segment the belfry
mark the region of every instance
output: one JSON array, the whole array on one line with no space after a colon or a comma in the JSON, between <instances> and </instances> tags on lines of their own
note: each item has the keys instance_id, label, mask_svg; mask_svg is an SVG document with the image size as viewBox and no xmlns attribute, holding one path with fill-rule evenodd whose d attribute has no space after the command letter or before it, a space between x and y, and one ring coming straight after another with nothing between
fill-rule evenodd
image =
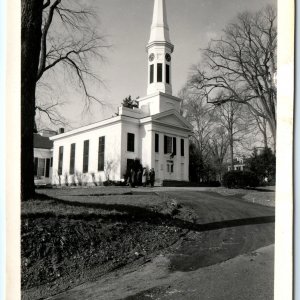
<instances>
[{"instance_id":1,"label":"belfry","mask_svg":"<svg viewBox=\"0 0 300 300\"><path fill-rule=\"evenodd\" d=\"M169 33L169 28L167 22L166 8L165 4L165 0L155 0L154 8L153 13L153 18L150 37L147 47L146 47L148 55L148 83L147 96L157 91L160 91L168 94L172 94L171 73L171 55L173 51L174 47L170 40Z\"/></svg>"}]
</instances>

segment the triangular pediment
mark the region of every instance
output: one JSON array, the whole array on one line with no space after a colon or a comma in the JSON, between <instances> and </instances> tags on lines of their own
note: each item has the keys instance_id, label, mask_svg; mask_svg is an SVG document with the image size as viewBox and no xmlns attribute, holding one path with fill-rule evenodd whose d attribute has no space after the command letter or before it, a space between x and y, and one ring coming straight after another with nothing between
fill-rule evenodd
<instances>
[{"instance_id":1,"label":"triangular pediment","mask_svg":"<svg viewBox=\"0 0 300 300\"><path fill-rule=\"evenodd\" d=\"M178 127L190 130L192 130L192 128L191 124L180 115L177 111L173 110L168 110L170 111L163 112L152 116L152 121L153 121L157 123L175 126Z\"/></svg>"}]
</instances>

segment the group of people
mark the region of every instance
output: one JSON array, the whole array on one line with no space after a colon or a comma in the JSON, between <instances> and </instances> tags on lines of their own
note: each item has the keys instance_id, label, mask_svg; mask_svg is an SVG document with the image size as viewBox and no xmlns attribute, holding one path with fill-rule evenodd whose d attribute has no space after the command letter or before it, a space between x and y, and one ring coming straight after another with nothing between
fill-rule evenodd
<instances>
[{"instance_id":1,"label":"group of people","mask_svg":"<svg viewBox=\"0 0 300 300\"><path fill-rule=\"evenodd\" d=\"M140 186L146 187L149 183L152 188L154 186L155 178L155 173L154 168L150 168L149 173L146 168L142 168L144 169L139 169L136 173L134 169L130 169L130 173L128 177L127 181L131 187Z\"/></svg>"}]
</instances>

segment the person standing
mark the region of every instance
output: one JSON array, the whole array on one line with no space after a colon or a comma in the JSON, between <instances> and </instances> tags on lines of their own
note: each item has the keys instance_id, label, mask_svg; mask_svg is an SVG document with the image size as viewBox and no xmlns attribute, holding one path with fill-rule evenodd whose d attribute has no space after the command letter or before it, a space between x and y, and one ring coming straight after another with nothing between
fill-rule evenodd
<instances>
[{"instance_id":1,"label":"person standing","mask_svg":"<svg viewBox=\"0 0 300 300\"><path fill-rule=\"evenodd\" d=\"M151 169L149 174L151 187L155 186L154 185L155 179L155 172L153 167L152 169Z\"/></svg>"},{"instance_id":2,"label":"person standing","mask_svg":"<svg viewBox=\"0 0 300 300\"><path fill-rule=\"evenodd\" d=\"M131 187L135 188L133 187L135 187L136 178L136 174L134 170L135 169L131 169Z\"/></svg>"},{"instance_id":3,"label":"person standing","mask_svg":"<svg viewBox=\"0 0 300 300\"><path fill-rule=\"evenodd\" d=\"M142 169L138 169L137 174L137 185L140 186L142 185Z\"/></svg>"},{"instance_id":4,"label":"person standing","mask_svg":"<svg viewBox=\"0 0 300 300\"><path fill-rule=\"evenodd\" d=\"M146 187L147 182L147 178L148 176L146 168L143 168L142 179L143 188L144 187Z\"/></svg>"}]
</instances>

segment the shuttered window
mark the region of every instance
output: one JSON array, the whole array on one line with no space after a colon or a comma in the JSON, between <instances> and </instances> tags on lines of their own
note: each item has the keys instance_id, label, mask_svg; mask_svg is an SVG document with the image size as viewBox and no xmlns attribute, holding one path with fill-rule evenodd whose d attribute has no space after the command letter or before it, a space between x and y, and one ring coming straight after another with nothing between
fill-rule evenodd
<instances>
[{"instance_id":1,"label":"shuttered window","mask_svg":"<svg viewBox=\"0 0 300 300\"><path fill-rule=\"evenodd\" d=\"M184 156L184 139L181 139L181 156Z\"/></svg>"},{"instance_id":2,"label":"shuttered window","mask_svg":"<svg viewBox=\"0 0 300 300\"><path fill-rule=\"evenodd\" d=\"M73 143L71 144L70 157L70 167L69 171L70 175L73 175L74 174L75 164L75 151L76 147L75 143Z\"/></svg>"},{"instance_id":3,"label":"shuttered window","mask_svg":"<svg viewBox=\"0 0 300 300\"><path fill-rule=\"evenodd\" d=\"M158 153L159 151L159 134L155 134L155 152Z\"/></svg>"},{"instance_id":4,"label":"shuttered window","mask_svg":"<svg viewBox=\"0 0 300 300\"><path fill-rule=\"evenodd\" d=\"M63 163L63 146L60 146L59 148L59 152L58 167L58 175L62 175Z\"/></svg>"},{"instance_id":5,"label":"shuttered window","mask_svg":"<svg viewBox=\"0 0 300 300\"><path fill-rule=\"evenodd\" d=\"M150 84L153 83L154 79L154 65L152 65L154 64L150 65Z\"/></svg>"},{"instance_id":6,"label":"shuttered window","mask_svg":"<svg viewBox=\"0 0 300 300\"><path fill-rule=\"evenodd\" d=\"M50 160L48 157L46 160L46 164L45 177L48 178L49 178L50 172Z\"/></svg>"},{"instance_id":7,"label":"shuttered window","mask_svg":"<svg viewBox=\"0 0 300 300\"><path fill-rule=\"evenodd\" d=\"M105 147L105 136L101 136L103 137L99 137L99 141L98 154L98 171L104 171L104 163Z\"/></svg>"},{"instance_id":8,"label":"shuttered window","mask_svg":"<svg viewBox=\"0 0 300 300\"><path fill-rule=\"evenodd\" d=\"M134 152L134 143L135 135L132 133L128 133L127 136L127 151L132 152Z\"/></svg>"},{"instance_id":9,"label":"shuttered window","mask_svg":"<svg viewBox=\"0 0 300 300\"><path fill-rule=\"evenodd\" d=\"M166 65L166 83L169 84L170 82L170 67L167 63Z\"/></svg>"},{"instance_id":10,"label":"shuttered window","mask_svg":"<svg viewBox=\"0 0 300 300\"><path fill-rule=\"evenodd\" d=\"M162 65L163 67L162 63L158 63L157 66L157 82L162 82L162 77L163 79L162 74Z\"/></svg>"},{"instance_id":11,"label":"shuttered window","mask_svg":"<svg viewBox=\"0 0 300 300\"><path fill-rule=\"evenodd\" d=\"M172 153L172 137L166 136L164 136L164 152L165 154L170 153Z\"/></svg>"},{"instance_id":12,"label":"shuttered window","mask_svg":"<svg viewBox=\"0 0 300 300\"><path fill-rule=\"evenodd\" d=\"M89 155L89 140L85 140L84 142L83 159L83 173L87 173L88 171Z\"/></svg>"},{"instance_id":13,"label":"shuttered window","mask_svg":"<svg viewBox=\"0 0 300 300\"><path fill-rule=\"evenodd\" d=\"M172 154L175 155L177 154L177 148L176 137L173 137L173 149Z\"/></svg>"}]
</instances>

